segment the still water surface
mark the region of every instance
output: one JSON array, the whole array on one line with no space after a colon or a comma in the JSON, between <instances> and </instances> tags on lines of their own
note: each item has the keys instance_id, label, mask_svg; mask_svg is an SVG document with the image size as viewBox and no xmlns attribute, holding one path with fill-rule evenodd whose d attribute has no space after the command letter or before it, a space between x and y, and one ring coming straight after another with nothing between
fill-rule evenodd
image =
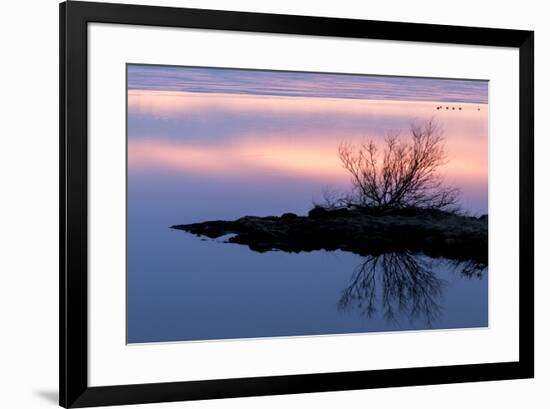
<instances>
[{"instance_id":1,"label":"still water surface","mask_svg":"<svg viewBox=\"0 0 550 409\"><path fill-rule=\"evenodd\" d=\"M346 191L350 180L338 161L337 148L341 141L361 141L367 136L381 141L387 129L405 132L411 120L435 117L446 129L449 162L444 171L447 181L462 189L461 204L468 213L479 215L487 213L487 105L454 103L455 111L439 112L437 102L377 101L362 99L339 99L129 90L128 106L128 340L132 343L348 333L384 331L484 327L488 322L487 300L488 288L487 270L471 276L460 273L463 267L417 255L386 255L384 260L375 260L340 251L291 254L278 251L257 254L245 246L224 243L223 239L205 240L181 231L170 229L171 225L222 219L234 219L246 215L268 216L291 212L304 215L320 197L324 188ZM411 257L418 269L415 282L395 275L404 257Z\"/></svg>"}]
</instances>

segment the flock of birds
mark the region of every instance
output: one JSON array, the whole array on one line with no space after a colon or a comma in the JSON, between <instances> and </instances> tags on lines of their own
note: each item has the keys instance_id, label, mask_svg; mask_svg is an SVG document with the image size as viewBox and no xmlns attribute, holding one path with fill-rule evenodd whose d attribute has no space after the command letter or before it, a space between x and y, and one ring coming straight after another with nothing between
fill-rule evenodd
<instances>
[{"instance_id":1,"label":"flock of birds","mask_svg":"<svg viewBox=\"0 0 550 409\"><path fill-rule=\"evenodd\" d=\"M462 108L461 106L457 107L451 106L437 106L436 109L439 110L444 110L442 109L449 110L454 110L456 109L460 111L462 110ZM480 111L480 109L478 106L477 111Z\"/></svg>"}]
</instances>

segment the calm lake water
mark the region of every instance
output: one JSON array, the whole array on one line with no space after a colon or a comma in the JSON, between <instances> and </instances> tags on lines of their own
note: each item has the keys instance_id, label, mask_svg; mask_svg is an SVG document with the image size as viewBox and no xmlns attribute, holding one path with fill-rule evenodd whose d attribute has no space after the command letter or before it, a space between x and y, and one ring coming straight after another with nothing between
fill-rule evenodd
<instances>
[{"instance_id":1,"label":"calm lake water","mask_svg":"<svg viewBox=\"0 0 550 409\"><path fill-rule=\"evenodd\" d=\"M357 142L369 137L380 141L388 130L406 132L410 121L434 117L446 130L449 163L442 169L447 181L462 190L461 205L470 214L479 215L487 213L487 104L446 102L451 109L436 110L440 102L383 101L305 96L237 95L228 93L139 90L130 89L128 100L128 340L132 343L348 333L383 331L484 327L488 322L488 272L468 277L461 273L462 267L441 259L436 260L416 255L386 255L385 263L341 251L291 254L278 251L257 254L245 246L224 243L222 239L206 240L169 227L176 224L233 219L247 215L268 216L291 212L305 215L326 188L343 191L349 188L349 177L338 162L337 149L341 141ZM397 275L394 267L411 260L418 270L414 281Z\"/></svg>"}]
</instances>

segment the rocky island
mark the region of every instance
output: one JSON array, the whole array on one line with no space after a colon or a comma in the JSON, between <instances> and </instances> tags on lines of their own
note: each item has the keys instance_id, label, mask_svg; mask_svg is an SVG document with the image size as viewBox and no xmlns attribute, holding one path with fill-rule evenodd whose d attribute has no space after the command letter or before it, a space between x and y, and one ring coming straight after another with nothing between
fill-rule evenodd
<instances>
[{"instance_id":1,"label":"rocky island","mask_svg":"<svg viewBox=\"0 0 550 409\"><path fill-rule=\"evenodd\" d=\"M182 230L200 236L215 238L231 235L225 242L246 245L251 249L260 252L275 250L295 252L322 250L339 250L352 252L363 256L405 251L424 254L433 257L444 257L456 261L469 260L486 265L488 256L488 216L473 217L435 209L397 209L381 213L366 209L326 209L322 207L315 207L304 217L289 212L279 216L256 217L252 216L245 216L233 221L220 220L189 224L176 225L171 228Z\"/></svg>"}]
</instances>

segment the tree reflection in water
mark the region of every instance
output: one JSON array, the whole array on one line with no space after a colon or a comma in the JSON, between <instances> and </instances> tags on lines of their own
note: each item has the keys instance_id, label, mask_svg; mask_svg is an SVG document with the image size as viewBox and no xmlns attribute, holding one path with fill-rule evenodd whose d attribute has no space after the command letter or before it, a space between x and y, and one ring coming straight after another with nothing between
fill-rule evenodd
<instances>
[{"instance_id":1,"label":"tree reflection in water","mask_svg":"<svg viewBox=\"0 0 550 409\"><path fill-rule=\"evenodd\" d=\"M399 316L408 317L411 322L423 318L429 327L442 314L441 300L445 282L434 273L434 268L445 264L465 277L471 278L475 277L480 278L486 269L486 265L473 260L465 261L437 260L409 252L396 252L377 255L368 255L353 273L350 285L344 290L338 304L339 311L358 309L365 317L370 318L374 316L380 308L385 318L389 321L396 321Z\"/></svg>"}]
</instances>

